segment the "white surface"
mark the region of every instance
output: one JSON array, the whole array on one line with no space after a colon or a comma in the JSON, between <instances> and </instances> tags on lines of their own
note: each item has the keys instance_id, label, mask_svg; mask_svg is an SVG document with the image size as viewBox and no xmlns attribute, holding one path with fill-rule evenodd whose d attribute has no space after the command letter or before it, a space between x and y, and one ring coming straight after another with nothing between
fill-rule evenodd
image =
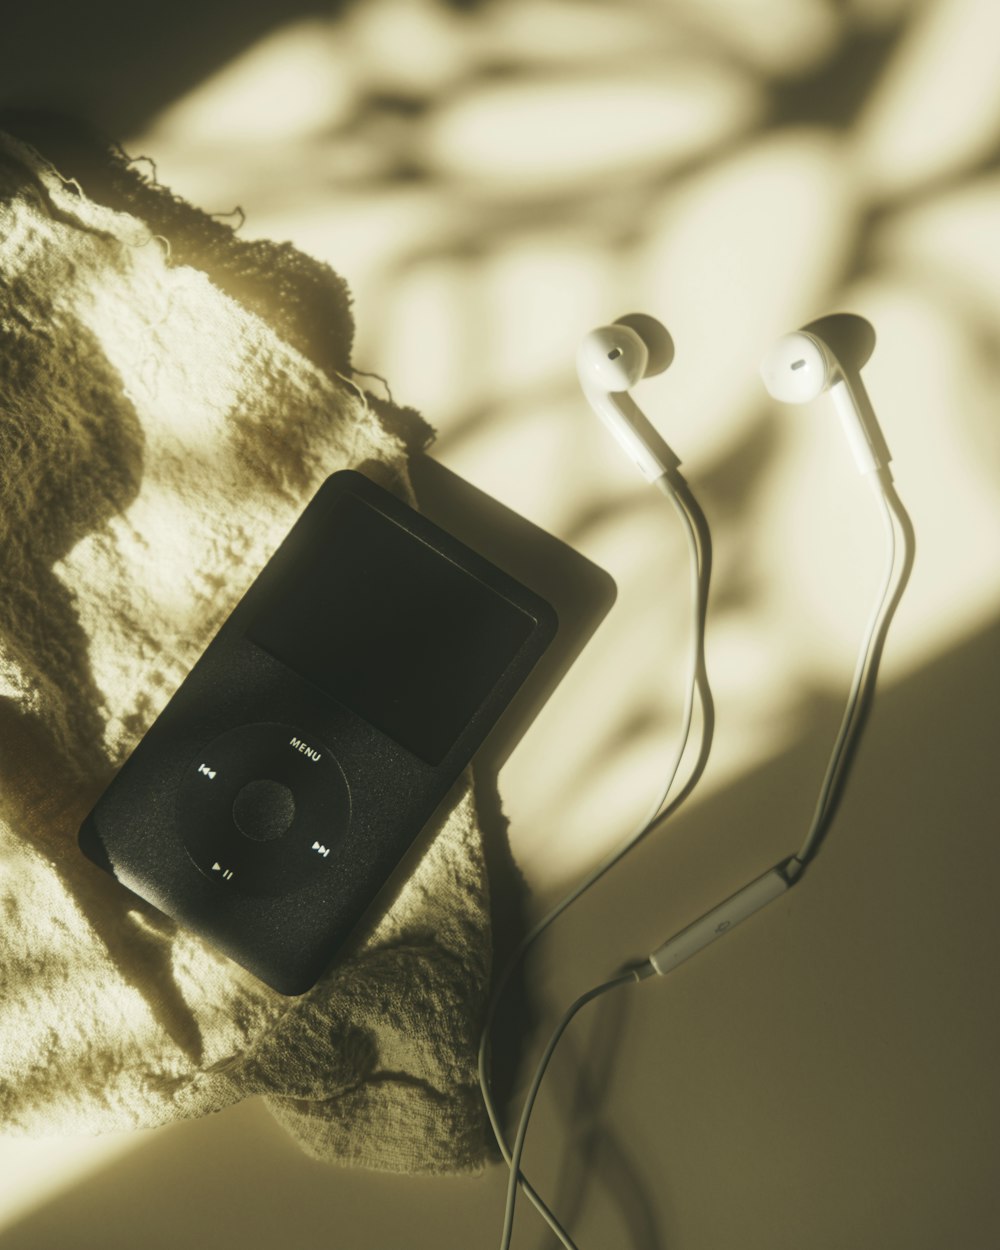
<instances>
[{"instance_id":1,"label":"white surface","mask_svg":"<svg viewBox=\"0 0 1000 1250\"><path fill-rule=\"evenodd\" d=\"M670 510L619 453L579 396L572 362L581 333L627 312L646 311L666 323L677 347L673 366L634 394L676 452L713 529L714 565L708 660L718 715L712 757L700 788L675 825L567 918L534 960L530 977L545 1021L626 958L642 954L799 845L817 790L882 562L878 518L829 404L779 409L759 386L758 360L779 335L825 313L849 310L872 323L877 345L864 374L918 538L914 574L889 636L874 713L834 830L813 874L732 936L670 975L595 1006L559 1050L529 1141L528 1170L588 1247L691 1250L718 1246L994 1250L1000 1239L996 990L996 652L981 634L1000 609L1000 442L997 435L1000 323L1000 10L986 0L833 5L814 0L598 3L514 0L459 14L432 0L371 0L334 19L284 25L189 92L125 147L154 157L161 180L209 211L243 205L248 236L288 237L344 274L355 296L358 366L387 376L397 401L420 408L438 429L437 459L606 568L619 586L618 604L501 776L513 850L541 910L626 832L656 789L680 709L686 624L686 546ZM128 1246L466 1247L499 1238L504 1176L434 1182L338 1172L301 1158L257 1106L136 1138L133 1148L0 1145L0 1175L19 1169L0 1206L0 1248ZM541 1245L536 1218L524 1210L514 1244ZM377 104L372 92L419 99L417 112Z\"/></svg>"}]
</instances>

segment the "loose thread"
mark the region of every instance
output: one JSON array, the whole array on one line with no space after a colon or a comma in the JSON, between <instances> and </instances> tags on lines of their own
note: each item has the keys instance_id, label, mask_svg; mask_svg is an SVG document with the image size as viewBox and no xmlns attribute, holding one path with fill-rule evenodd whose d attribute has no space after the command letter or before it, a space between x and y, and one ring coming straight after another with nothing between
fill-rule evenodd
<instances>
[{"instance_id":1,"label":"loose thread","mask_svg":"<svg viewBox=\"0 0 1000 1250\"><path fill-rule=\"evenodd\" d=\"M212 219L226 219L239 214L239 223L232 227L235 234L244 226L246 219L246 214L240 205L236 205L234 209L227 212L220 212L209 214Z\"/></svg>"},{"instance_id":2,"label":"loose thread","mask_svg":"<svg viewBox=\"0 0 1000 1250\"><path fill-rule=\"evenodd\" d=\"M364 371L352 368L352 373L358 376L372 378L376 379L382 386L386 395L387 402L394 405L394 402L391 390L387 381L383 376L377 373L368 371Z\"/></svg>"},{"instance_id":3,"label":"loose thread","mask_svg":"<svg viewBox=\"0 0 1000 1250\"><path fill-rule=\"evenodd\" d=\"M123 159L129 168L140 163L145 163L149 165L152 172L151 178L147 180L151 185L157 187L161 186L158 179L158 171L155 161L151 157L146 155L130 156L120 143L115 143L113 147Z\"/></svg>"},{"instance_id":4,"label":"loose thread","mask_svg":"<svg viewBox=\"0 0 1000 1250\"><path fill-rule=\"evenodd\" d=\"M140 242L135 242L108 230L104 230L99 232L115 238L128 247L137 249L146 247L153 241L159 242L163 247L165 263L170 266L172 262L172 247L169 239L160 234L151 233ZM73 189L77 196L88 205L100 208L100 205L89 197L77 179L64 175L52 162L38 154L45 166L64 186ZM135 161L144 160L153 165L155 176L155 165L150 157L136 157ZM130 159L119 145L115 145L126 159ZM80 223L84 228L92 230L95 228L87 223Z\"/></svg>"},{"instance_id":5,"label":"loose thread","mask_svg":"<svg viewBox=\"0 0 1000 1250\"><path fill-rule=\"evenodd\" d=\"M49 162L49 167L65 186L72 188L81 199L89 200L81 185L75 178L66 177L53 165Z\"/></svg>"},{"instance_id":6,"label":"loose thread","mask_svg":"<svg viewBox=\"0 0 1000 1250\"><path fill-rule=\"evenodd\" d=\"M163 246L165 264L169 267L172 262L172 247L168 238L159 234L151 234L141 242L135 242L125 239L121 240L128 246L132 248L139 249L144 248L154 241L159 243Z\"/></svg>"},{"instance_id":7,"label":"loose thread","mask_svg":"<svg viewBox=\"0 0 1000 1250\"><path fill-rule=\"evenodd\" d=\"M356 392L363 406L366 415L372 415L367 395L357 382L341 373L335 370L333 374Z\"/></svg>"}]
</instances>

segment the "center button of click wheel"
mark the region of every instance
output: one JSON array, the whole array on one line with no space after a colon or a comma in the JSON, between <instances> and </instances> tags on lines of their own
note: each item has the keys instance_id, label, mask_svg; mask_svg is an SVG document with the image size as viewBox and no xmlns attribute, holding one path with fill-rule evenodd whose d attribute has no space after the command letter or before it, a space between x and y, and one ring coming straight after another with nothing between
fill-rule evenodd
<instances>
[{"instance_id":1,"label":"center button of click wheel","mask_svg":"<svg viewBox=\"0 0 1000 1250\"><path fill-rule=\"evenodd\" d=\"M250 781L241 788L233 801L232 810L233 820L242 834L251 840L260 842L269 841L282 837L290 827L294 819L296 810L293 792L289 787L277 781L263 778Z\"/></svg>"}]
</instances>

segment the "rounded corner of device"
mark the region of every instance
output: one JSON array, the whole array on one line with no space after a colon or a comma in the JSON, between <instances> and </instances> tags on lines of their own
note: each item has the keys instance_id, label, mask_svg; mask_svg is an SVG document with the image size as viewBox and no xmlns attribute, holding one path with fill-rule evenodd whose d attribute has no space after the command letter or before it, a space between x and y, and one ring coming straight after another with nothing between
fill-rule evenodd
<instances>
[{"instance_id":1,"label":"rounded corner of device","mask_svg":"<svg viewBox=\"0 0 1000 1250\"><path fill-rule=\"evenodd\" d=\"M113 867L107 853L106 849L97 829L96 823L91 812L82 822L77 833L77 844L82 854L93 863L105 871L113 874Z\"/></svg>"}]
</instances>

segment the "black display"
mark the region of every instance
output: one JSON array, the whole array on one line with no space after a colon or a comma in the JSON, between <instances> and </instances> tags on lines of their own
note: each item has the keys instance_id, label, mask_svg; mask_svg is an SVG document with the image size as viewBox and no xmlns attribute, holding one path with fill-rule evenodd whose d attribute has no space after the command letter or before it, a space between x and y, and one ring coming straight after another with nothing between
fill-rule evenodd
<instances>
[{"instance_id":1,"label":"black display","mask_svg":"<svg viewBox=\"0 0 1000 1250\"><path fill-rule=\"evenodd\" d=\"M250 624L248 638L429 764L439 764L529 636L537 623L502 595L355 496L338 499L323 530L308 532L296 553L295 567L277 582L270 605Z\"/></svg>"}]
</instances>

